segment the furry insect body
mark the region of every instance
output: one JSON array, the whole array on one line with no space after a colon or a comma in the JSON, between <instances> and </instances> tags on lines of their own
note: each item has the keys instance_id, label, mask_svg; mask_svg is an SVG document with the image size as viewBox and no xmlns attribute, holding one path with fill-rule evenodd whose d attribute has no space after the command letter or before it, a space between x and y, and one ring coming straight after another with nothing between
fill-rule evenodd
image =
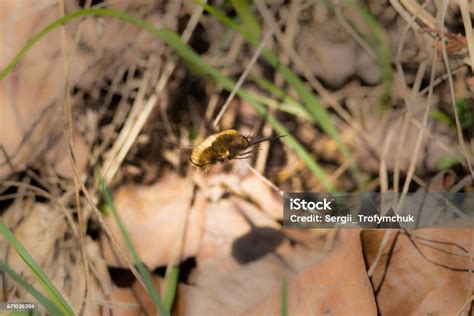
<instances>
[{"instance_id":1,"label":"furry insect body","mask_svg":"<svg viewBox=\"0 0 474 316\"><path fill-rule=\"evenodd\" d=\"M225 162L234 159L244 159L249 157L245 157L253 152L251 151L246 151L249 147L262 142L286 136L284 135L262 139L254 141L249 138L244 136L236 130L230 129L211 135L193 149L190 159L191 163L201 171L205 171L212 165L218 162Z\"/></svg>"},{"instance_id":2,"label":"furry insect body","mask_svg":"<svg viewBox=\"0 0 474 316\"><path fill-rule=\"evenodd\" d=\"M245 159L251 157L255 150L246 150L250 147L259 143L272 140L286 136L284 135L254 140L253 137L246 137L237 131L232 129L228 129L211 135L198 145L195 147L183 147L167 142L162 138L163 143L169 146L182 149L193 149L190 157L190 161L198 170L203 171L208 170L210 166L219 162L225 162L234 159Z\"/></svg>"},{"instance_id":3,"label":"furry insect body","mask_svg":"<svg viewBox=\"0 0 474 316\"><path fill-rule=\"evenodd\" d=\"M248 138L242 135L237 130L227 130L211 135L193 149L190 159L192 164L202 171L206 170L213 164L220 162L224 162L235 158L238 156L250 146L250 142Z\"/></svg>"}]
</instances>

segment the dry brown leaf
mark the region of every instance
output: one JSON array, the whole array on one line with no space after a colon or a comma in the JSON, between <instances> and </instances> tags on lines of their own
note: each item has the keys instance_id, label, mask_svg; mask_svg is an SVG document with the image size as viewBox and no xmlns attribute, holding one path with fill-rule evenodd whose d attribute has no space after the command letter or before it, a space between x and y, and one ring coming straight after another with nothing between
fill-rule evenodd
<instances>
[{"instance_id":1,"label":"dry brown leaf","mask_svg":"<svg viewBox=\"0 0 474 316\"><path fill-rule=\"evenodd\" d=\"M300 273L288 281L288 315L377 315L377 309L373 295L372 288L366 272L358 230L348 230L342 233L341 243L325 258L318 263ZM281 306L281 288L278 288L268 297L246 313L246 315L279 315Z\"/></svg>"},{"instance_id":2,"label":"dry brown leaf","mask_svg":"<svg viewBox=\"0 0 474 316\"><path fill-rule=\"evenodd\" d=\"M198 270L193 273L188 285L180 284L176 310L176 315L234 315L241 314L250 307L261 301L265 295L281 285L283 278L294 271L288 270L290 266L296 271L321 259L321 255L315 252L310 252L305 248L297 247L279 257L272 254L229 271L221 267L219 261L207 261L198 266Z\"/></svg>"},{"instance_id":3,"label":"dry brown leaf","mask_svg":"<svg viewBox=\"0 0 474 316\"><path fill-rule=\"evenodd\" d=\"M260 209L262 209L266 214L270 214L274 219L281 220L283 216L282 209L282 197L280 196L271 188L255 175L251 174L242 181L241 181L240 185L245 193L254 201L259 205Z\"/></svg>"},{"instance_id":4,"label":"dry brown leaf","mask_svg":"<svg viewBox=\"0 0 474 316\"><path fill-rule=\"evenodd\" d=\"M143 310L132 289L130 288L123 288L115 287L109 296L110 304L105 304L101 308L101 315L111 315L112 310L113 315L126 316L139 316L143 314Z\"/></svg>"},{"instance_id":5,"label":"dry brown leaf","mask_svg":"<svg viewBox=\"0 0 474 316\"><path fill-rule=\"evenodd\" d=\"M267 185L252 175L241 180L240 185L236 176L220 174L207 177L203 188L211 201L206 211L206 219L203 237L196 260L197 266L188 279L189 285L180 285L180 291L176 313L180 315L203 315L240 314L260 301L264 295L280 285L285 275L302 269L320 260L324 241L320 236L306 232L304 242L300 242L299 234L285 232L272 216L266 212L263 197L256 198L260 194L264 194L268 197L267 206L274 207L280 198L267 190Z\"/></svg>"},{"instance_id":6,"label":"dry brown leaf","mask_svg":"<svg viewBox=\"0 0 474 316\"><path fill-rule=\"evenodd\" d=\"M456 269L469 269L470 262L467 251L472 251L471 237L472 239L473 229L421 229L411 232L414 241L427 259L423 258L410 241L406 234L402 233L398 236L387 270L386 271L389 249L389 245L384 250L383 255L372 278L375 290L379 289L377 301L381 315L456 315L470 292L468 272L455 271L435 264L433 262ZM378 250L384 231L367 231L362 232L364 247L369 266L373 261L374 255ZM395 230L388 244L392 245L396 235ZM380 287L380 285L386 269L385 279ZM432 241L447 242L452 244L437 243ZM461 247L456 246L451 243L455 243ZM449 253L458 253L454 255Z\"/></svg>"},{"instance_id":7,"label":"dry brown leaf","mask_svg":"<svg viewBox=\"0 0 474 316\"><path fill-rule=\"evenodd\" d=\"M0 177L5 177L15 170L20 170L30 163L35 162L36 157L55 143L50 141L56 139L62 128L61 117L57 102L64 94L66 80L64 79L65 73L61 50L62 44L60 33L58 29L50 33L33 47L7 77L0 82L0 116L3 121L0 125L1 145L4 151L0 154ZM0 65L2 69L9 63L25 44L27 40L45 26L59 17L59 11L55 2L37 3L33 6L31 1L21 1L9 0L0 2L0 46L2 53L0 57ZM91 55L80 49L74 51L74 67L70 68L69 78L71 82L75 81L80 74L84 72L90 63ZM66 35L65 45L70 48L74 47L72 39Z\"/></svg>"},{"instance_id":8,"label":"dry brown leaf","mask_svg":"<svg viewBox=\"0 0 474 316\"><path fill-rule=\"evenodd\" d=\"M168 264L172 258L177 258L179 254L178 249L182 237L181 228L189 215L185 244L181 259L197 255L204 222L204 211L207 204L202 193L197 192L192 207L191 202L193 186L187 179L181 178L174 174L169 174L162 177L160 181L151 186L131 186L120 188L113 197L122 219L142 261L151 269ZM112 252L107 236L101 235L101 241L104 246L104 255L109 265L113 266L126 267L124 263L117 261L117 256ZM112 215L107 218L113 233L120 241L122 249L126 249Z\"/></svg>"},{"instance_id":9,"label":"dry brown leaf","mask_svg":"<svg viewBox=\"0 0 474 316\"><path fill-rule=\"evenodd\" d=\"M250 232L252 228L263 227L278 229L278 224L267 217L258 208L242 199L233 197L226 199L221 199L220 201L210 204L206 211L206 220L204 226L204 233L197 257L197 261L200 263L210 262L219 263L219 268L225 270L231 270L240 265L232 255L232 246L236 239Z\"/></svg>"},{"instance_id":10,"label":"dry brown leaf","mask_svg":"<svg viewBox=\"0 0 474 316\"><path fill-rule=\"evenodd\" d=\"M445 45L447 53L450 54L461 53L462 51L467 49L467 40L465 36L459 34L455 34L447 32L443 32L446 41ZM438 29L428 28L423 28L418 31L421 33L430 33L436 35L440 37L442 32ZM433 46L437 49L439 54L442 55L443 49L443 45L440 38L433 41Z\"/></svg>"}]
</instances>

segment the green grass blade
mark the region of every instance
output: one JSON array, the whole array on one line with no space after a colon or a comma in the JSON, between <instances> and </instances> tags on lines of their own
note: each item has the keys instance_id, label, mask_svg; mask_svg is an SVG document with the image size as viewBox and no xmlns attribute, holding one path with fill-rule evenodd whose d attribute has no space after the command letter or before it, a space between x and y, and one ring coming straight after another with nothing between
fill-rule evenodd
<instances>
[{"instance_id":1,"label":"green grass blade","mask_svg":"<svg viewBox=\"0 0 474 316\"><path fill-rule=\"evenodd\" d=\"M167 278L166 287L163 299L163 303L166 308L171 311L175 298L177 290L179 274L179 266L173 266L170 271L169 274L167 272Z\"/></svg>"},{"instance_id":2,"label":"green grass blade","mask_svg":"<svg viewBox=\"0 0 474 316\"><path fill-rule=\"evenodd\" d=\"M261 38L261 29L259 24L257 20L254 15L253 15L249 5L248 0L229 0L237 13L240 20L245 31L253 33L256 38Z\"/></svg>"},{"instance_id":3,"label":"green grass blade","mask_svg":"<svg viewBox=\"0 0 474 316\"><path fill-rule=\"evenodd\" d=\"M292 115L311 122L312 118L303 108L303 110L288 103L283 103L279 102L272 98L268 97L255 93L250 93L256 101L270 108L272 108Z\"/></svg>"},{"instance_id":4,"label":"green grass blade","mask_svg":"<svg viewBox=\"0 0 474 316\"><path fill-rule=\"evenodd\" d=\"M283 280L281 296L281 316L287 316L288 314L288 280L285 276L285 279Z\"/></svg>"},{"instance_id":5,"label":"green grass blade","mask_svg":"<svg viewBox=\"0 0 474 316\"><path fill-rule=\"evenodd\" d=\"M453 119L448 115L443 112L438 110L433 110L435 111L430 112L430 116L434 119L446 125L451 128L455 127L455 123Z\"/></svg>"},{"instance_id":6,"label":"green grass blade","mask_svg":"<svg viewBox=\"0 0 474 316\"><path fill-rule=\"evenodd\" d=\"M62 314L67 315L74 315L72 310L66 301L49 279L44 272L29 253L20 242L14 235L10 229L5 225L0 218L0 232L5 238L9 243L16 251L31 271L40 284L47 294L49 298L54 304L60 310Z\"/></svg>"},{"instance_id":7,"label":"green grass blade","mask_svg":"<svg viewBox=\"0 0 474 316\"><path fill-rule=\"evenodd\" d=\"M111 193L104 179L99 175L97 177L99 184L99 189L102 197L107 207L111 212L115 220L120 232L122 237L126 244L128 249L130 252L134 261L134 263L146 287L147 292L150 297L154 303L159 312L161 316L169 315L169 311L165 307L162 302L155 288L150 274L148 270L142 262L134 246L119 214L115 204Z\"/></svg>"},{"instance_id":8,"label":"green grass blade","mask_svg":"<svg viewBox=\"0 0 474 316\"><path fill-rule=\"evenodd\" d=\"M31 294L46 310L49 314L54 315L61 315L62 313L60 309L56 305L40 292L37 290L21 276L14 271L4 260L0 259L0 269L10 275L10 277L14 280L23 288Z\"/></svg>"},{"instance_id":9,"label":"green grass blade","mask_svg":"<svg viewBox=\"0 0 474 316\"><path fill-rule=\"evenodd\" d=\"M253 81L262 88L274 95L277 99L281 99L283 103L279 104L275 101L266 100L264 97L256 95L261 103L270 106L274 107L278 109L287 113L292 114L313 123L314 119L302 105L292 98L285 93L282 89L278 87L268 80L259 75L254 74L249 77Z\"/></svg>"},{"instance_id":10,"label":"green grass blade","mask_svg":"<svg viewBox=\"0 0 474 316\"><path fill-rule=\"evenodd\" d=\"M455 156L446 156L440 159L437 163L437 169L440 171L444 171L448 170L455 165L460 163L462 161L462 157L454 155Z\"/></svg>"}]
</instances>

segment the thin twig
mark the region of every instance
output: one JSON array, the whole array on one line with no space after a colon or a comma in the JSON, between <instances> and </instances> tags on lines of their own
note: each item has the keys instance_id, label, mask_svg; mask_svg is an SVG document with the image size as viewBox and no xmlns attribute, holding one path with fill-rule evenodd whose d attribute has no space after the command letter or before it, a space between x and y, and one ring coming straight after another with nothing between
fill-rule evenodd
<instances>
[{"instance_id":1,"label":"thin twig","mask_svg":"<svg viewBox=\"0 0 474 316\"><path fill-rule=\"evenodd\" d=\"M266 35L259 45L246 68L239 78L237 82L220 111L216 117L213 123L213 127L217 130L218 128L218 124L234 97L237 92L240 88L243 83L247 78L250 71L259 57L264 46L266 41L273 34L270 30Z\"/></svg>"},{"instance_id":2,"label":"thin twig","mask_svg":"<svg viewBox=\"0 0 474 316\"><path fill-rule=\"evenodd\" d=\"M405 200L406 194L408 191L409 185L414 174L415 166L418 154L420 150L421 144L423 137L423 131L426 127L428 119L431 106L431 100L433 92L432 87L429 92L426 109L424 114L423 121L423 126L418 135L413 156L412 160L409 167L403 189L403 193L401 197L397 206L395 213L398 213L398 210ZM372 276L381 259L383 252L391 236L393 230L387 230L384 235L377 253L376 257L373 262L368 271L368 277ZM433 56L432 61L430 84L433 82L434 77L434 73L435 63L437 59L437 55L433 50L432 53Z\"/></svg>"},{"instance_id":3,"label":"thin twig","mask_svg":"<svg viewBox=\"0 0 474 316\"><path fill-rule=\"evenodd\" d=\"M443 60L445 64L448 75L448 80L450 91L451 100L453 108L457 132L458 140L463 154L466 160L471 176L474 181L474 171L471 162L471 158L465 144L464 138L456 104L455 95L454 85L448 58L445 38L444 27L444 20L445 12L449 4L449 0L443 0L443 6L441 30L441 34L442 40L441 39ZM474 58L474 52L469 48L470 57ZM471 28L471 37L472 35L472 26ZM471 40L471 46L472 44L472 38Z\"/></svg>"},{"instance_id":4,"label":"thin twig","mask_svg":"<svg viewBox=\"0 0 474 316\"><path fill-rule=\"evenodd\" d=\"M261 180L282 196L283 196L284 192L268 179L264 176L257 170L247 163L246 165L249 170L253 173Z\"/></svg>"},{"instance_id":5,"label":"thin twig","mask_svg":"<svg viewBox=\"0 0 474 316\"><path fill-rule=\"evenodd\" d=\"M346 19L343 14L340 7L336 6L334 11L338 21L343 28L353 39L367 54L372 60L373 61L377 61L377 57L376 54L371 47L367 43L353 28Z\"/></svg>"},{"instance_id":6,"label":"thin twig","mask_svg":"<svg viewBox=\"0 0 474 316\"><path fill-rule=\"evenodd\" d=\"M63 111L63 138L65 142L68 153L68 157L72 164L75 159L73 151L74 134L72 111L72 103L69 89L70 87L68 78L73 57L68 55L68 49L66 28L63 24L60 29L61 33L62 51L65 86L64 88L65 96ZM79 312L80 313L84 312L84 308L88 308L87 313L93 313L94 305L94 296L91 289L91 285L88 254L86 250L86 242L85 233L86 231L84 223L85 218L81 204L80 193L78 181L82 181L79 178L73 177L75 202L78 216L77 220L79 229L79 239L82 258L82 264L85 281L85 291L84 295L87 299L87 304L82 305ZM58 1L60 17L65 15L65 5L64 0ZM77 35L79 37L80 30Z\"/></svg>"}]
</instances>

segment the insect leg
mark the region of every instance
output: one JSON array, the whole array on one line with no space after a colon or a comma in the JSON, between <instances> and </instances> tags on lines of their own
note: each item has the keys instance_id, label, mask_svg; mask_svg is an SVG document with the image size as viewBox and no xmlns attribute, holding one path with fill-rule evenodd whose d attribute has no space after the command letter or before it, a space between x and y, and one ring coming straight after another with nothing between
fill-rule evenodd
<instances>
[{"instance_id":1,"label":"insect leg","mask_svg":"<svg viewBox=\"0 0 474 316\"><path fill-rule=\"evenodd\" d=\"M258 152L259 149L258 148L254 148L252 149L238 154L238 156L241 156L251 154L256 154L254 153Z\"/></svg>"}]
</instances>

